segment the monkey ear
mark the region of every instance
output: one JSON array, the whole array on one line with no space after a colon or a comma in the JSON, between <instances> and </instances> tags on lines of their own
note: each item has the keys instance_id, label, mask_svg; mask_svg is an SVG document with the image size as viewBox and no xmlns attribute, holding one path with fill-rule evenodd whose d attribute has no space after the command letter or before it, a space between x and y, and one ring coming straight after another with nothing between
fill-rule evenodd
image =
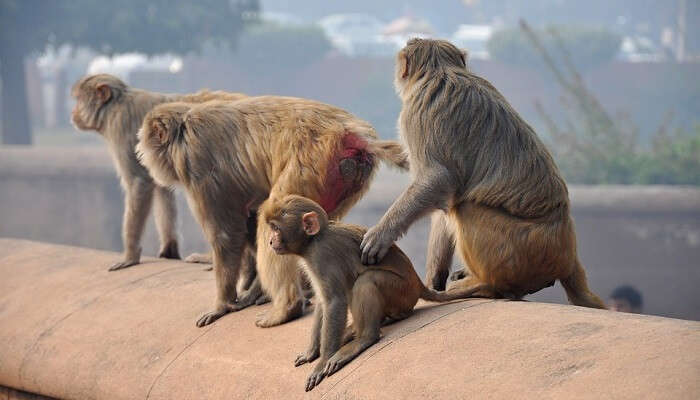
<instances>
[{"instance_id":1,"label":"monkey ear","mask_svg":"<svg viewBox=\"0 0 700 400\"><path fill-rule=\"evenodd\" d=\"M308 236L312 236L317 234L320 230L320 225L317 213L313 211L303 214L302 219L302 223L304 231Z\"/></svg>"},{"instance_id":2,"label":"monkey ear","mask_svg":"<svg viewBox=\"0 0 700 400\"><path fill-rule=\"evenodd\" d=\"M96 93L99 100L104 103L104 102L108 101L111 97L111 91L110 87L106 84L101 84L96 87Z\"/></svg>"},{"instance_id":3,"label":"monkey ear","mask_svg":"<svg viewBox=\"0 0 700 400\"><path fill-rule=\"evenodd\" d=\"M466 62L468 58L468 52L465 50L461 50L461 57L464 65L466 68Z\"/></svg>"},{"instance_id":4,"label":"monkey ear","mask_svg":"<svg viewBox=\"0 0 700 400\"><path fill-rule=\"evenodd\" d=\"M408 59L404 51L403 51L399 53L399 68L401 73L401 77L402 79L406 79L408 75L409 63Z\"/></svg>"}]
</instances>

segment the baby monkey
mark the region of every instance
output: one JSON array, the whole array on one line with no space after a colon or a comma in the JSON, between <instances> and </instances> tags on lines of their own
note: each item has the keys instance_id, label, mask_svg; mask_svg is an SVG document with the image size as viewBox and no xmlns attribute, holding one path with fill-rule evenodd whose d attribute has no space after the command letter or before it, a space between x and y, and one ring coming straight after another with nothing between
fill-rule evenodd
<instances>
[{"instance_id":1,"label":"baby monkey","mask_svg":"<svg viewBox=\"0 0 700 400\"><path fill-rule=\"evenodd\" d=\"M288 195L281 199L272 200L262 211L272 231L269 244L277 254L298 254L304 259L304 269L312 284L317 300L312 331L312 339L308 350L296 358L295 367L321 357L306 383L306 391L310 391L326 377L331 375L380 339L380 326L409 317L419 298L430 301L442 302L469 297L479 291L481 287L447 293L439 292L426 288L416 273L408 257L395 245L391 246L387 254L378 264L366 266L361 263L360 243L367 229L357 226L328 220L328 216L321 206L307 198L295 195ZM352 324L346 328L348 305L352 316Z\"/></svg>"}]
</instances>

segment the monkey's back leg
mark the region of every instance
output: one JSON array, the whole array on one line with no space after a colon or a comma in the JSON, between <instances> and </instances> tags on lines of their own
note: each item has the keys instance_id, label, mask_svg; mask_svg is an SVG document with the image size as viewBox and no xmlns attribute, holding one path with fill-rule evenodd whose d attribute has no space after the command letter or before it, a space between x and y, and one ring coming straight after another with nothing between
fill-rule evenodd
<instances>
[{"instance_id":1,"label":"monkey's back leg","mask_svg":"<svg viewBox=\"0 0 700 400\"><path fill-rule=\"evenodd\" d=\"M355 337L343 346L329 358L323 371L328 375L333 374L379 340L380 336L380 328L384 319L386 306L384 296L377 284L372 273L364 273L356 280L352 290L352 297L350 305L350 310L352 315Z\"/></svg>"},{"instance_id":2,"label":"monkey's back leg","mask_svg":"<svg viewBox=\"0 0 700 400\"><path fill-rule=\"evenodd\" d=\"M469 269L470 274L463 279L451 284L449 289L485 283L493 289L492 296L484 296L490 293L478 293L485 297L494 297L519 298L552 285L554 281L562 276L569 276L571 252L573 247L565 233L566 226L560 226L556 220L551 221L527 220L509 215L500 210L495 210L485 206L464 202L450 213L456 225L456 245L465 264Z\"/></svg>"}]
</instances>

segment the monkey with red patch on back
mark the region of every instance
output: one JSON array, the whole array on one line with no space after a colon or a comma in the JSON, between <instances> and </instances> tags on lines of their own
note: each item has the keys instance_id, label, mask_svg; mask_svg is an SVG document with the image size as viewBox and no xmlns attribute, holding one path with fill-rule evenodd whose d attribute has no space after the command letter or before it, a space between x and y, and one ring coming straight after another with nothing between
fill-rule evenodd
<instances>
[{"instance_id":1,"label":"monkey with red patch on back","mask_svg":"<svg viewBox=\"0 0 700 400\"><path fill-rule=\"evenodd\" d=\"M426 288L421 281L407 256L395 245L391 246L381 262L371 266L363 265L360 258L360 244L366 228L329 220L327 215L321 206L310 199L294 195L289 195L282 198L270 198L261 210L265 221L270 227L269 246L278 254L296 254L304 259L304 269L310 279L316 298L311 344L308 349L295 359L295 367L320 359L306 381L306 391L311 390L326 377L336 372L366 349L378 341L382 324L403 319L410 315L419 298L430 301L443 302L472 296L487 285L443 293ZM348 307L352 313L352 326L346 327Z\"/></svg>"},{"instance_id":2,"label":"monkey with red patch on back","mask_svg":"<svg viewBox=\"0 0 700 400\"><path fill-rule=\"evenodd\" d=\"M235 101L214 101L201 104L170 103L157 106L146 116L139 134L137 149L140 159L161 186L182 185L187 193L189 203L211 246L217 285L217 294L214 310L202 316L196 324L203 327L228 313L249 305L249 299L238 299L235 283L239 274L243 249L251 228L246 223L249 214L263 205L268 197L277 198L290 194L298 194L323 203L330 219L336 220L345 215L367 190L380 161L404 169L408 168L407 156L398 142L379 140L372 126L342 109L311 100L289 97L261 96ZM255 323L262 328L277 325L302 315L304 301L301 295L298 255L278 255L267 246L257 245L257 267L261 285L272 301L272 309ZM258 222L257 227L257 243L265 243L269 235L268 225Z\"/></svg>"}]
</instances>

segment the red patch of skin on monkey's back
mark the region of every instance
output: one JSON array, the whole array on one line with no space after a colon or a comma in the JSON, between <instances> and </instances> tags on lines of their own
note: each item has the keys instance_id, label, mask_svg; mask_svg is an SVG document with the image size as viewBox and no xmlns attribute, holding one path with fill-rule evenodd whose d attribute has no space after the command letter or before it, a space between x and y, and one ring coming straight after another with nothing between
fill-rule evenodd
<instances>
[{"instance_id":1,"label":"red patch of skin on monkey's back","mask_svg":"<svg viewBox=\"0 0 700 400\"><path fill-rule=\"evenodd\" d=\"M359 190L364 182L355 180L351 181L345 181L341 175L339 166L341 161L348 158L353 158L357 163L358 171L361 171L362 167L373 162L373 156L367 150L367 141L363 138L352 132L348 131L342 139L342 150L335 155L329 164L325 181L325 189L322 193L319 203L324 209L329 214L334 211L340 202L350 195Z\"/></svg>"}]
</instances>

